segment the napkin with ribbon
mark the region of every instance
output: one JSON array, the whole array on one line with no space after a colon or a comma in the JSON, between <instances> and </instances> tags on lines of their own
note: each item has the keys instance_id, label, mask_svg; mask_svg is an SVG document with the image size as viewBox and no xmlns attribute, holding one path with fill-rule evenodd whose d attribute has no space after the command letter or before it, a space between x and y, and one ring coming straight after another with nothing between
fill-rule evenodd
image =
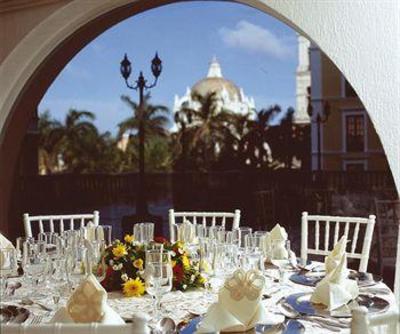
<instances>
[{"instance_id":1,"label":"napkin with ribbon","mask_svg":"<svg viewBox=\"0 0 400 334\"><path fill-rule=\"evenodd\" d=\"M1 249L11 249L15 251L15 247L14 246L5 236L0 233L0 269L2 269L8 267L10 264L9 260L7 258Z\"/></svg>"},{"instance_id":2,"label":"napkin with ribbon","mask_svg":"<svg viewBox=\"0 0 400 334\"><path fill-rule=\"evenodd\" d=\"M338 266L320 281L317 285L311 297L311 302L325 305L329 311L334 310L346 304L350 301L356 298L359 294L359 289L356 281L348 279L349 270L347 268L347 257L344 253Z\"/></svg>"},{"instance_id":3,"label":"napkin with ribbon","mask_svg":"<svg viewBox=\"0 0 400 334\"><path fill-rule=\"evenodd\" d=\"M90 274L79 285L69 299L66 306L59 309L56 313L51 321L53 323L89 323L96 322L104 324L123 324L125 323L121 317L107 304L107 293L97 280L94 275Z\"/></svg>"},{"instance_id":4,"label":"napkin with ribbon","mask_svg":"<svg viewBox=\"0 0 400 334\"><path fill-rule=\"evenodd\" d=\"M251 270L246 273L242 268L233 273L233 275L226 280L223 287L219 290L218 302L210 306L204 318L201 322L198 329L197 333L206 333L223 331L226 332L244 332L253 328L258 323L267 321L266 311L261 302L263 288L265 283L265 279L261 273L255 270Z\"/></svg>"},{"instance_id":5,"label":"napkin with ribbon","mask_svg":"<svg viewBox=\"0 0 400 334\"><path fill-rule=\"evenodd\" d=\"M339 264L343 256L346 252L346 250L347 240L345 236L342 236L341 238L336 244L333 249L328 256L325 257L325 269L327 274L334 270Z\"/></svg>"}]
</instances>

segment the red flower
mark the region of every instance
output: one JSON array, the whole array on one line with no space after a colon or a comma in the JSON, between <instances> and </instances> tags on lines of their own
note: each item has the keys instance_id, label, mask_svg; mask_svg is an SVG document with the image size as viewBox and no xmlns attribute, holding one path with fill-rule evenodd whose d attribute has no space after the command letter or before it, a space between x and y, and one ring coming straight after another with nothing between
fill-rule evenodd
<instances>
[{"instance_id":1,"label":"red flower","mask_svg":"<svg viewBox=\"0 0 400 334\"><path fill-rule=\"evenodd\" d=\"M174 280L178 283L182 281L184 277L184 273L183 266L180 264L176 264L173 268Z\"/></svg>"},{"instance_id":2,"label":"red flower","mask_svg":"<svg viewBox=\"0 0 400 334\"><path fill-rule=\"evenodd\" d=\"M168 240L162 236L156 236L155 238L154 236L154 241L157 243L161 243L163 244L168 242Z\"/></svg>"}]
</instances>

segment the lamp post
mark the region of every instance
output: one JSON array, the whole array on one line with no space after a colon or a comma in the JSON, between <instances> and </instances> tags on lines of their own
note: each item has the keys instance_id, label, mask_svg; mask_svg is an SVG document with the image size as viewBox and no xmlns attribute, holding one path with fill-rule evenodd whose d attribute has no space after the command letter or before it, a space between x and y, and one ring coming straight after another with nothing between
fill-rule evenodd
<instances>
[{"instance_id":1,"label":"lamp post","mask_svg":"<svg viewBox=\"0 0 400 334\"><path fill-rule=\"evenodd\" d=\"M314 109L311 102L311 90L309 86L307 89L307 97L308 101L307 112L310 117L311 122L317 124L317 150L318 154L317 159L317 168L319 173L322 167L321 146L321 130L322 124L326 123L329 117L330 113L330 106L328 101L323 101L323 107L321 111L315 114Z\"/></svg>"},{"instance_id":2,"label":"lamp post","mask_svg":"<svg viewBox=\"0 0 400 334\"><path fill-rule=\"evenodd\" d=\"M154 77L153 83L149 85L143 75L143 72L141 71L136 81L134 81L134 85L131 85L128 80L132 71L132 66L126 54L120 64L120 72L125 81L127 87L134 90L139 91L139 126L138 126L139 142L139 195L137 199L137 215L148 215L148 209L146 197L145 172L144 152L145 146L145 138L144 119L143 115L144 111L144 91L155 87L162 70L162 62L157 53L156 53L151 63L151 70Z\"/></svg>"}]
</instances>

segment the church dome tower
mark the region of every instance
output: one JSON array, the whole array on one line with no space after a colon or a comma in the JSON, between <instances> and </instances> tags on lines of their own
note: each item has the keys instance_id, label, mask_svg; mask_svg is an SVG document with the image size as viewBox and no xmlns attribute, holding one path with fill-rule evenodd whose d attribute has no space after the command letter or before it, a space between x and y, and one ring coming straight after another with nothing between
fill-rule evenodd
<instances>
[{"instance_id":1,"label":"church dome tower","mask_svg":"<svg viewBox=\"0 0 400 334\"><path fill-rule=\"evenodd\" d=\"M191 89L188 87L186 94L181 97L175 96L174 112L179 111L183 104L195 110L200 107L198 102L196 99L197 96L205 97L213 93L217 94L221 102L221 109L234 113L245 114L251 113L255 108L254 99L246 96L241 88L231 81L224 78L222 74L222 70L220 64L215 56L210 60L208 72L206 77L196 82Z\"/></svg>"}]
</instances>

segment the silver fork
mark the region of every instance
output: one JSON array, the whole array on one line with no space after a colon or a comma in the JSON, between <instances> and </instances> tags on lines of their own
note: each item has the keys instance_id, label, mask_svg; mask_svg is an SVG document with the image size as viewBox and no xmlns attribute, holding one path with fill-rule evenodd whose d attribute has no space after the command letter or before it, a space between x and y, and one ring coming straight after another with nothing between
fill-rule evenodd
<instances>
[{"instance_id":1,"label":"silver fork","mask_svg":"<svg viewBox=\"0 0 400 334\"><path fill-rule=\"evenodd\" d=\"M35 325L40 324L43 318L43 316L39 315L34 315L31 320L29 324L30 325Z\"/></svg>"}]
</instances>

